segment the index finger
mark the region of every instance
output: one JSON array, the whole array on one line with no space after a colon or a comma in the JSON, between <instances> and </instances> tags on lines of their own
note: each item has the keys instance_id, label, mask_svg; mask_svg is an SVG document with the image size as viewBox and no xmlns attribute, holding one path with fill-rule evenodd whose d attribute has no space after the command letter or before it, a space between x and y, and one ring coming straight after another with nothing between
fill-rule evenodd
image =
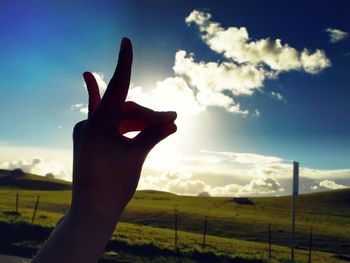
<instances>
[{"instance_id":1,"label":"index finger","mask_svg":"<svg viewBox=\"0 0 350 263\"><path fill-rule=\"evenodd\" d=\"M131 71L133 55L131 41L127 38L123 38L121 43L118 61L115 71L111 80L107 87L106 91L101 101L99 108L102 112L102 115L106 115L109 120L118 121L121 110L121 107L125 100L126 99L130 83Z\"/></svg>"}]
</instances>

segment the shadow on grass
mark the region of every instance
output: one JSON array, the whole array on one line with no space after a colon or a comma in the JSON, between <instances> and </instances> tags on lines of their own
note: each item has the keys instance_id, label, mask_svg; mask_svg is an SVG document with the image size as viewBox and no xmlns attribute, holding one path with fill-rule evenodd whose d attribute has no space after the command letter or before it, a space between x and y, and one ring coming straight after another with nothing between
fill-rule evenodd
<instances>
[{"instance_id":1,"label":"shadow on grass","mask_svg":"<svg viewBox=\"0 0 350 263\"><path fill-rule=\"evenodd\" d=\"M142 258L150 260L151 263L153 258L164 258L164 262L182 262L185 260L191 262L232 262L237 263L241 262L258 263L264 262L265 261L254 259L245 259L238 257L233 258L226 255L216 253L208 251L200 251L195 249L188 252L184 252L180 250L173 250L166 248L161 248L153 244L130 244L124 241L116 240L110 240L107 245L105 251L112 251L115 253L106 253L99 262L136 262L135 258ZM25 257L33 257L41 247L43 243L49 236L53 228L30 224L22 221L12 222L0 222L0 253Z\"/></svg>"}]
</instances>

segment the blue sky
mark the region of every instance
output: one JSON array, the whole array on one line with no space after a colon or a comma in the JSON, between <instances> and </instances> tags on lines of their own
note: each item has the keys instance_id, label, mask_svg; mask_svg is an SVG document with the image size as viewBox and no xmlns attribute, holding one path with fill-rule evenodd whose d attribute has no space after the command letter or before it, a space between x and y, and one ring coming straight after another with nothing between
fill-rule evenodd
<instances>
[{"instance_id":1,"label":"blue sky","mask_svg":"<svg viewBox=\"0 0 350 263\"><path fill-rule=\"evenodd\" d=\"M58 155L53 152L62 151L71 154L71 134L74 124L86 116L80 112L86 102L87 95L84 89L81 74L87 70L95 72L107 83L113 71L121 38L128 35L134 46L134 61L132 81L135 94L129 96L142 104L166 109L168 98L160 96L162 87L168 85L183 85L196 96L184 108L182 99L170 106L180 110L179 131L172 143L161 145L159 152L172 150L194 159L219 158L224 153L247 153L265 157L272 156L281 159L273 164L297 160L307 169L333 172L341 170L345 171L339 177L324 176L318 180L315 174L306 189L317 186L323 181L337 181L337 185L349 185L350 142L349 99L350 40L345 34L350 31L349 5L348 1L291 1L287 2L265 1L223 1L219 3L211 1L25 1L4 1L0 12L1 52L0 142L3 146L0 162L17 165L19 158L30 167L30 158L40 157L43 162L59 163ZM275 53L257 54L262 58L260 62L254 62L255 56L242 56L242 50L235 51L235 42L219 43L218 35L208 37L201 31L198 18L187 24L185 20L195 10L204 16L211 15L206 23L219 23L223 32L230 28L244 28L250 35L246 43L269 39L273 43L277 38L300 54L306 47L311 54L321 49L323 56L318 60L313 62L315 67L328 60L328 64L311 73L305 67L285 68L281 63L271 71L268 62ZM260 85L254 84L252 94L243 94L248 90L220 86L220 76L209 81L217 82L215 93L224 99L231 98L233 102L209 101L205 98L199 99L199 91L212 92L210 85L199 86L191 73L180 71L193 58L192 68L200 71L210 63L236 65L240 68L246 64L260 70L265 78ZM197 184L199 190L207 190L201 183L215 187L222 187L240 182L244 186L268 176L260 166L252 165L256 159L252 157L250 166L254 166L255 171L262 169L257 175L243 179L237 174L227 181L219 179L213 186L209 184L210 167L205 171L196 171L176 158L179 170L169 161L171 168L162 166L162 174L190 174L186 178ZM331 32L325 29L340 30L340 40L331 42ZM183 61L174 59L179 50L187 52ZM183 184L178 184L172 191L185 193ZM241 112L228 111L230 106L240 106ZM51 154L45 156L39 149L49 149ZM70 173L70 162L61 165ZM164 160L154 157L155 162L169 163ZM155 95L158 101L150 100L150 94ZM6 155L11 147L18 150ZM266 77L268 74L277 74L274 78ZM145 182L145 187L157 187ZM212 192L220 194L222 189ZM193 112L186 115L186 109ZM179 70L173 69L178 64Z\"/></svg>"}]
</instances>

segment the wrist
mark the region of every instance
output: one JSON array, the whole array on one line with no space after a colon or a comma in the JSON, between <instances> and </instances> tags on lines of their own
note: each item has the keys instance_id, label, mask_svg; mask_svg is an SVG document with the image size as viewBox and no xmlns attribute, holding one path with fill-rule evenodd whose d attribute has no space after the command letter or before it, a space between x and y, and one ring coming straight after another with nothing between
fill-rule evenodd
<instances>
[{"instance_id":1,"label":"wrist","mask_svg":"<svg viewBox=\"0 0 350 263\"><path fill-rule=\"evenodd\" d=\"M85 223L94 224L107 225L111 225L115 226L119 219L127 203L122 202L118 199L114 202L110 200L101 200L100 198L94 197L90 195L84 195L80 193L77 195L73 194L72 204L68 215L76 221L80 221Z\"/></svg>"},{"instance_id":2,"label":"wrist","mask_svg":"<svg viewBox=\"0 0 350 263\"><path fill-rule=\"evenodd\" d=\"M108 227L113 227L117 224L121 214L112 213L108 213L103 211L97 210L99 211L88 209L81 209L80 207L76 207L72 206L66 217L75 222L89 226L95 226L93 225Z\"/></svg>"},{"instance_id":3,"label":"wrist","mask_svg":"<svg viewBox=\"0 0 350 263\"><path fill-rule=\"evenodd\" d=\"M81 211L73 209L70 209L63 218L57 225L54 231L52 232L43 249L38 252L33 262L50 262L54 263L65 262L97 262L113 232L117 221L110 218L101 216L97 214L86 214Z\"/></svg>"}]
</instances>

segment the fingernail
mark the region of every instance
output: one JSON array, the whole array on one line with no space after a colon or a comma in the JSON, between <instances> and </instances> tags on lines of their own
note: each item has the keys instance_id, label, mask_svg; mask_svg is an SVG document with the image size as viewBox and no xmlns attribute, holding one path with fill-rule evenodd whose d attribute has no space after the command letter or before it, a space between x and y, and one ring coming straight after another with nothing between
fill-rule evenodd
<instances>
[{"instance_id":1,"label":"fingernail","mask_svg":"<svg viewBox=\"0 0 350 263\"><path fill-rule=\"evenodd\" d=\"M127 46L130 42L130 40L128 38L124 37L123 37L120 48L120 53L121 53L125 50Z\"/></svg>"},{"instance_id":2,"label":"fingernail","mask_svg":"<svg viewBox=\"0 0 350 263\"><path fill-rule=\"evenodd\" d=\"M158 112L167 119L171 119L175 120L177 117L177 113L174 111L166 111L162 112Z\"/></svg>"},{"instance_id":3,"label":"fingernail","mask_svg":"<svg viewBox=\"0 0 350 263\"><path fill-rule=\"evenodd\" d=\"M177 113L175 111L171 111L167 113L172 117L170 118L176 119L177 117Z\"/></svg>"},{"instance_id":4,"label":"fingernail","mask_svg":"<svg viewBox=\"0 0 350 263\"><path fill-rule=\"evenodd\" d=\"M88 77L89 72L84 72L83 75L84 80L86 81Z\"/></svg>"}]
</instances>

